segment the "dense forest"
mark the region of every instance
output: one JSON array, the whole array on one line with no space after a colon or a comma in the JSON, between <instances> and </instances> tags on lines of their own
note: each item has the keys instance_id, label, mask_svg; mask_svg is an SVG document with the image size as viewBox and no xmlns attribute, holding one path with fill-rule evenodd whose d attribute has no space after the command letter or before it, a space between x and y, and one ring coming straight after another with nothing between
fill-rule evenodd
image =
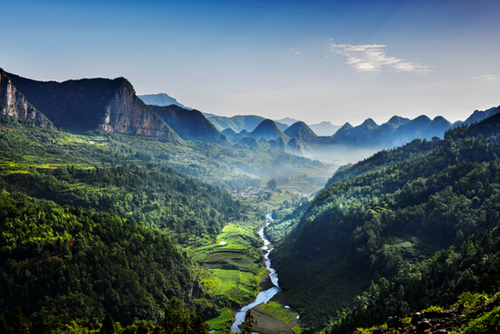
<instances>
[{"instance_id":1,"label":"dense forest","mask_svg":"<svg viewBox=\"0 0 500 334\"><path fill-rule=\"evenodd\" d=\"M90 330L99 328L107 314L124 326L134 326L134 319L148 322L149 326L160 324L164 321L166 306L175 297L186 303L186 312L192 312L194 321L198 312L208 319L219 315L222 308L231 306L226 296L212 296L201 282L199 266L176 244L191 245L213 243L225 224L240 217L241 204L220 188L198 181L167 166L140 159L125 164L127 155L117 149L113 139L101 142L82 141L80 137L53 130L46 130L22 126L14 119L3 116L4 124L0 131L0 219L1 223L0 278L0 314L4 314L8 327L22 318L34 325L41 319L52 328L62 330L76 325ZM210 274L205 272L203 280Z\"/></svg>"},{"instance_id":2,"label":"dense forest","mask_svg":"<svg viewBox=\"0 0 500 334\"><path fill-rule=\"evenodd\" d=\"M383 151L364 161L341 169L330 180L327 187L311 203L273 223L268 229L270 235L285 236L285 240L273 256L287 302L300 310L303 321L318 328L345 317L341 327L332 327L335 333L352 331L358 326L367 325L388 315L405 315L437 302L448 305L455 301L461 292L487 288L482 283L489 282L490 289L495 289L498 246L496 227L499 221L500 185L500 145L490 140L463 135L454 139L436 141L416 140L400 148ZM355 311L348 311L356 305Z\"/></svg>"}]
</instances>

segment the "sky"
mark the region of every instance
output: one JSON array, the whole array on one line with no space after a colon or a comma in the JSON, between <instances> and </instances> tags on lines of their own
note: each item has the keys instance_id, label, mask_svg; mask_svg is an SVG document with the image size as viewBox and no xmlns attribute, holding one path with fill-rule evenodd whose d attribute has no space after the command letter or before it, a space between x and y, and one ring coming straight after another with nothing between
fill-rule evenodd
<instances>
[{"instance_id":1,"label":"sky","mask_svg":"<svg viewBox=\"0 0 500 334\"><path fill-rule=\"evenodd\" d=\"M8 1L0 0L0 67L9 72L33 79L45 81L100 77L108 78L125 77L131 82L138 94L166 93L185 105L205 112L223 116L244 115L258 115L273 119L292 117L311 124L328 121L339 126L347 122L357 126L369 117L381 124L394 115L412 118L424 114L432 118L441 115L452 122L465 119L476 109L483 110L500 105L500 1L462 0L333 1L237 0L192 1L74 0L24 0Z\"/></svg>"}]
</instances>

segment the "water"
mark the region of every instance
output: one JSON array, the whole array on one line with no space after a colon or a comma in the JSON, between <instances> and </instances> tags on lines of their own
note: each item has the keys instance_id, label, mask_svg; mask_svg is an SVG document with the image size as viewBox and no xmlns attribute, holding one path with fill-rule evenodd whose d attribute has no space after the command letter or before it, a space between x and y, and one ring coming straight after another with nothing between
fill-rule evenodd
<instances>
[{"instance_id":1,"label":"water","mask_svg":"<svg viewBox=\"0 0 500 334\"><path fill-rule=\"evenodd\" d=\"M260 292L256 298L253 302L245 306L237 313L235 317L236 319L232 326L231 331L233 332L242 333L238 327L244 320L246 311L262 303L266 303L279 292L282 291L281 290L278 284L278 275L275 270L275 269L271 267L271 262L269 258L269 255L273 248L269 249L270 245L269 241L265 235L263 226L258 232L259 235L264 242L264 246L262 248L265 252L265 263L266 267L270 272L270 279L274 286L267 290ZM273 220L269 212L266 216L266 227Z\"/></svg>"}]
</instances>

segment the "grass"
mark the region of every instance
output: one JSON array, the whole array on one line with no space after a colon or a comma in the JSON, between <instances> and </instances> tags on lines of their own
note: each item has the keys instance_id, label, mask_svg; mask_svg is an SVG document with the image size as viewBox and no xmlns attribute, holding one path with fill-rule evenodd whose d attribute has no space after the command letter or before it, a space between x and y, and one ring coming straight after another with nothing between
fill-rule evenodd
<instances>
[{"instance_id":1,"label":"grass","mask_svg":"<svg viewBox=\"0 0 500 334\"><path fill-rule=\"evenodd\" d=\"M291 324L293 322L294 318L292 311L286 308L282 305L276 302L272 301L268 303L263 305L261 305L261 312L281 321L287 325Z\"/></svg>"},{"instance_id":2,"label":"grass","mask_svg":"<svg viewBox=\"0 0 500 334\"><path fill-rule=\"evenodd\" d=\"M230 330L231 325L235 318L234 317L232 313L232 310L228 308L224 308L219 316L208 321L205 323L209 326L210 330L215 330L214 334L215 333L224 333Z\"/></svg>"}]
</instances>

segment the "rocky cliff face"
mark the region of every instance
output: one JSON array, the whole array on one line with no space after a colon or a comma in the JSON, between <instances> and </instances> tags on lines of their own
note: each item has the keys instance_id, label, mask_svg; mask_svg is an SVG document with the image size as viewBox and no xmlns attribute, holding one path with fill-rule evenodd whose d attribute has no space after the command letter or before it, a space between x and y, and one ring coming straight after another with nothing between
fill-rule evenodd
<instances>
[{"instance_id":1,"label":"rocky cliff face","mask_svg":"<svg viewBox=\"0 0 500 334\"><path fill-rule=\"evenodd\" d=\"M119 77L119 84L116 88L108 104L106 105L104 114L99 123L99 129L105 131L139 135L153 137L161 137L178 140L179 139L176 133L155 113L151 109L145 105L143 101L137 97L131 84L125 79Z\"/></svg>"},{"instance_id":2,"label":"rocky cliff face","mask_svg":"<svg viewBox=\"0 0 500 334\"><path fill-rule=\"evenodd\" d=\"M125 78L109 79L89 79L71 80L63 82L44 82L28 79L12 74L8 74L17 88L35 107L46 115L57 126L63 128L77 128L87 130L99 129L105 131L139 135L160 138L167 138L173 141L181 141L180 137L155 113L137 97L132 86Z\"/></svg>"},{"instance_id":3,"label":"rocky cliff face","mask_svg":"<svg viewBox=\"0 0 500 334\"><path fill-rule=\"evenodd\" d=\"M21 120L26 120L32 125L44 128L53 128L52 122L46 118L43 114L34 108L26 99L23 94L19 92L13 84L9 76L0 68L0 114L5 115L14 116Z\"/></svg>"}]
</instances>

